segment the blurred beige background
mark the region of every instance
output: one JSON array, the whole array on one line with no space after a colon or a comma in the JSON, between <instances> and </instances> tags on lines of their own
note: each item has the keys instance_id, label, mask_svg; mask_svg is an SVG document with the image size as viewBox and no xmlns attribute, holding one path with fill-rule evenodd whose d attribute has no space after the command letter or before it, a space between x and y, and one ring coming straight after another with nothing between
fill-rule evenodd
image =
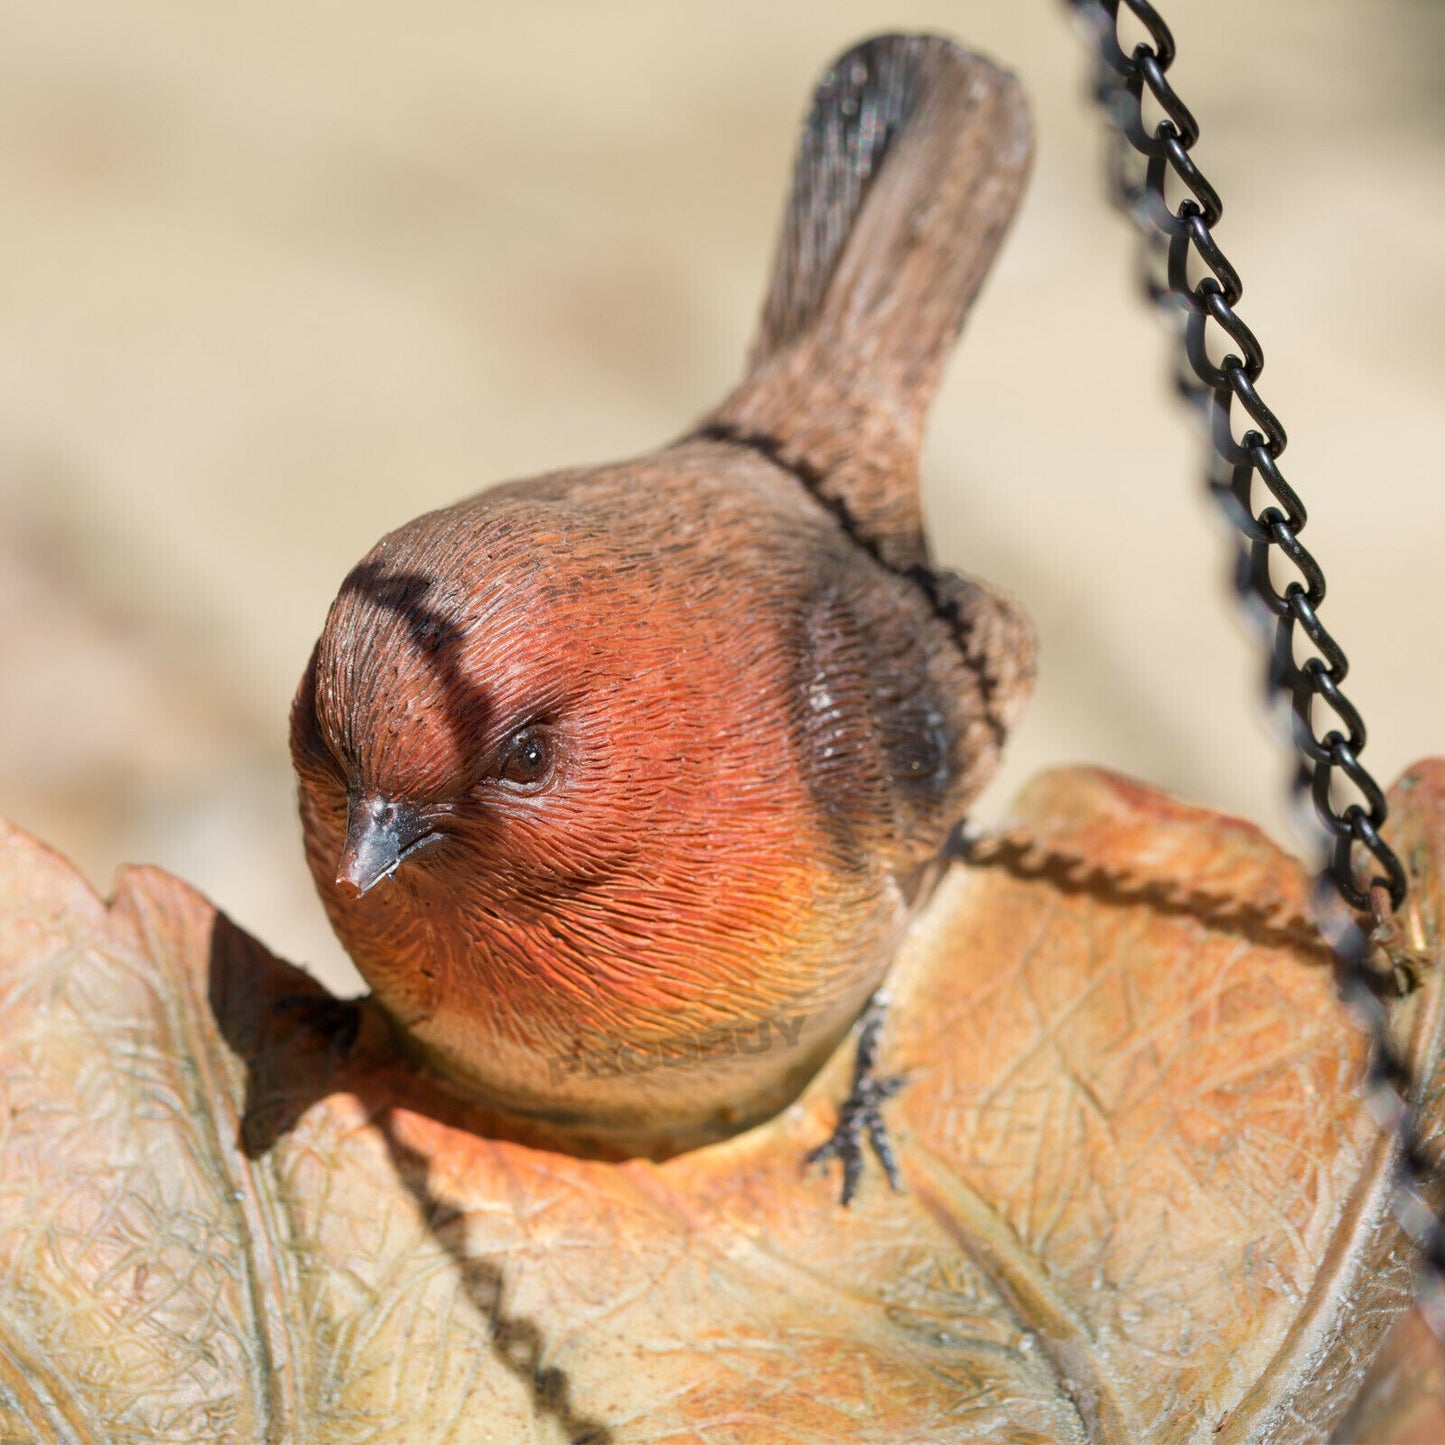
<instances>
[{"instance_id":1,"label":"blurred beige background","mask_svg":"<svg viewBox=\"0 0 1445 1445\"><path fill-rule=\"evenodd\" d=\"M798 121L817 69L843 45L877 28L938 27L1021 71L1038 111L1039 159L1031 198L969 328L936 410L926 471L937 553L1013 590L1038 618L1044 645L1040 693L984 814L990 816L1040 766L1080 759L1108 764L1289 834L1280 795L1285 766L1257 718L1258 661L1221 600L1225 548L1197 482L1198 445L1164 385L1166 335L1135 301L1130 236L1101 202L1099 126L1084 98L1085 56L1058 0L886 4L886 0L427 0L0 1L0 789L0 811L64 849L104 888L122 860L157 861L191 880L282 953L343 984L347 967L312 897L293 819L284 727L290 695L339 578L379 534L415 513L510 476L642 451L677 433L735 379L761 295ZM1261 388L1292 434L1284 466L1313 513L1307 535L1332 583L1323 614L1354 660L1349 689L1372 727L1366 761L1388 779L1418 755L1445 750L1441 617L1445 179L1445 6L1421 0L1169 0L1182 57L1173 73L1205 129L1197 155L1227 202L1219 239L1247 281L1242 309L1269 357Z\"/></svg>"}]
</instances>

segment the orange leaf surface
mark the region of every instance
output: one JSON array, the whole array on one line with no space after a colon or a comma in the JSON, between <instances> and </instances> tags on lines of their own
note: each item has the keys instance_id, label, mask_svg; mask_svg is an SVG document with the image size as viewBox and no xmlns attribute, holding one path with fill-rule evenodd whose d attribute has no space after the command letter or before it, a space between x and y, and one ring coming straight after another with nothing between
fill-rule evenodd
<instances>
[{"instance_id":1,"label":"orange leaf surface","mask_svg":"<svg viewBox=\"0 0 1445 1445\"><path fill-rule=\"evenodd\" d=\"M852 1068L844 1048L785 1114L738 1138L664 1162L582 1160L547 1149L438 1089L406 1062L369 1008L349 1054L318 1021L326 998L181 883L153 869L127 870L107 908L62 860L13 830L0 847L0 1441L614 1442L1325 1440L1353 1402L1383 1337L1408 1304L1408 1270L1387 1206L1388 1151L1354 1095L1365 1051L1334 998L1328 959L1299 923L1307 887L1298 866L1249 826L1190 808L1109 774L1049 773L1025 794L1010 825L1030 846L950 871L895 968L884 1060L912 1081L889 1109L908 1191L895 1196L874 1172L850 1211L836 1205L837 1180L802 1170L802 1155L828 1133ZM1408 930L1439 961L1445 764L1422 764L1396 788L1394 838L1413 876ZM1442 1045L1440 978L1430 969L1396 1019L1418 1076L1434 1073ZM1378 1378L1356 1415L1379 1420Z\"/></svg>"}]
</instances>

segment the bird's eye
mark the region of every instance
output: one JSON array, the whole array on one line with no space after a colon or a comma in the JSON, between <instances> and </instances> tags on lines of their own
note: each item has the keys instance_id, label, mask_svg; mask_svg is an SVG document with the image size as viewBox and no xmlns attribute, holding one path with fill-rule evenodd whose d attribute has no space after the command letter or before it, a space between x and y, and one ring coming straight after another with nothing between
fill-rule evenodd
<instances>
[{"instance_id":1,"label":"bird's eye","mask_svg":"<svg viewBox=\"0 0 1445 1445\"><path fill-rule=\"evenodd\" d=\"M544 737L537 729L529 727L521 730L508 741L503 752L499 775L503 780L520 785L534 785L544 780L550 772L552 764L551 752Z\"/></svg>"}]
</instances>

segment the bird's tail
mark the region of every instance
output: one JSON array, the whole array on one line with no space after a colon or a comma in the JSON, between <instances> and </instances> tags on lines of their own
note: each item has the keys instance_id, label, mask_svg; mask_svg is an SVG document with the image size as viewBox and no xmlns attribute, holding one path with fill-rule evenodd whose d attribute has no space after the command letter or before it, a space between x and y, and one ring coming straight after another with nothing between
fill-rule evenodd
<instances>
[{"instance_id":1,"label":"bird's tail","mask_svg":"<svg viewBox=\"0 0 1445 1445\"><path fill-rule=\"evenodd\" d=\"M845 53L823 74L803 131L783 234L748 375L702 430L759 446L805 477L891 566L910 566L925 559L916 471L923 419L948 353L1019 203L1032 155L1031 127L1021 88L1013 76L941 37L888 35L868 40Z\"/></svg>"}]
</instances>

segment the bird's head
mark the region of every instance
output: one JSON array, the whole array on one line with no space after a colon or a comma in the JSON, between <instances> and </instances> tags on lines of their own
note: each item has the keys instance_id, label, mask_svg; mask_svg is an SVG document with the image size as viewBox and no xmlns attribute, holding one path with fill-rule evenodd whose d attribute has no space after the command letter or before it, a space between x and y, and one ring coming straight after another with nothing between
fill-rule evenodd
<instances>
[{"instance_id":1,"label":"bird's head","mask_svg":"<svg viewBox=\"0 0 1445 1445\"><path fill-rule=\"evenodd\" d=\"M384 540L346 577L292 707L292 745L317 879L335 917L402 884L410 895L457 887L494 902L595 876L635 843L637 807L674 783L686 760L678 755L679 652L686 645L656 626L652 581L605 540L547 529L546 508L503 500L418 519Z\"/></svg>"}]
</instances>

